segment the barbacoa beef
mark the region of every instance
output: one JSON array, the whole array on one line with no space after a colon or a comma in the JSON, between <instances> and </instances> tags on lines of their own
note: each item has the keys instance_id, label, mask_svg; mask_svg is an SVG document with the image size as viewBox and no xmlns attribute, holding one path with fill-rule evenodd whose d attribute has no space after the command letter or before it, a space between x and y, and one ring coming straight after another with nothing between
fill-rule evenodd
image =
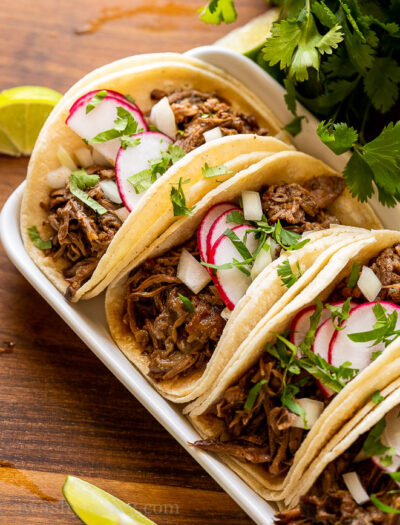
<instances>
[{"instance_id":1,"label":"barbacoa beef","mask_svg":"<svg viewBox=\"0 0 400 525\"><path fill-rule=\"evenodd\" d=\"M266 190L262 192L262 208L269 222L274 223L278 221L282 222L283 226L298 233L302 233L304 231L328 228L330 224L339 223L338 219L327 212L326 208L336 200L342 193L345 187L344 181L341 177L324 175L310 179L301 185L296 183L275 185L269 186Z\"/></svg>"},{"instance_id":2,"label":"barbacoa beef","mask_svg":"<svg viewBox=\"0 0 400 525\"><path fill-rule=\"evenodd\" d=\"M54 233L51 239L53 247L46 253L55 260L62 258L68 263L62 274L69 283L66 293L66 298L71 298L76 292L92 275L100 259L108 247L122 223L120 219L113 211L121 206L115 204L106 198L99 184L87 190L87 194L109 211L101 216L74 196L70 191L67 183L65 188L54 190L50 193L49 202L44 206L48 212L48 218L46 222L52 229ZM94 166L85 170L90 174L98 174L101 179L107 179L114 178L115 174L113 169L105 169Z\"/></svg>"},{"instance_id":3,"label":"barbacoa beef","mask_svg":"<svg viewBox=\"0 0 400 525\"><path fill-rule=\"evenodd\" d=\"M268 135L268 130L259 127L254 116L235 112L232 108L228 101L215 94L203 92L195 90L185 90L175 91L168 95L165 91L154 89L151 94L151 98L156 101L167 96L173 112L177 126L181 133L177 137L175 144L179 146L187 153L206 142L202 133L219 126L223 135L244 134L251 133L261 135Z\"/></svg>"},{"instance_id":4,"label":"barbacoa beef","mask_svg":"<svg viewBox=\"0 0 400 525\"><path fill-rule=\"evenodd\" d=\"M213 285L209 284L197 295L192 292L175 276L182 248L187 249L193 256L199 256L195 238L180 248L175 249L156 259L150 259L131 272L129 279L125 307L124 321L129 327L136 340L150 360L149 376L156 381L163 381L186 375L206 363L211 356L220 338L225 322L220 313L224 309L224 305ZM178 293L189 299L193 306L193 312L187 310Z\"/></svg>"}]
</instances>

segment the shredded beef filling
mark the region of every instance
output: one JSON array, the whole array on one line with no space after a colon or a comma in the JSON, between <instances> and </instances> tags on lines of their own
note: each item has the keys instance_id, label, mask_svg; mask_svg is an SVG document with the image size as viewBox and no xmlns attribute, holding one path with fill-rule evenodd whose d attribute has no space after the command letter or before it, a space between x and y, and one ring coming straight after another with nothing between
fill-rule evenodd
<instances>
[{"instance_id":1,"label":"shredded beef filling","mask_svg":"<svg viewBox=\"0 0 400 525\"><path fill-rule=\"evenodd\" d=\"M262 464L269 474L277 477L286 473L293 462L293 458L303 439L305 430L291 426L296 416L283 406L280 399L283 387L283 376L272 356L264 355L259 360L257 364L241 377L239 381L226 390L221 401L211 409L205 416L211 421L216 420L224 423L225 430L218 439L197 441L193 444L203 449L227 454L249 462ZM265 380L254 404L250 410L246 410L244 406L252 387L261 380ZM312 382L302 388L302 394L307 391L306 396L316 398L316 391L319 399L326 402ZM298 376L296 380L305 376ZM289 375L287 382L291 380Z\"/></svg>"},{"instance_id":2,"label":"shredded beef filling","mask_svg":"<svg viewBox=\"0 0 400 525\"><path fill-rule=\"evenodd\" d=\"M323 175L311 179L307 181L302 185L296 183L276 185L269 186L262 194L262 208L269 222L274 223L280 220L285 228L300 233L311 230L316 230L328 228L330 224L335 224L339 223L338 219L327 212L326 208L330 206L342 193L345 187L345 183L342 178L335 176Z\"/></svg>"},{"instance_id":3,"label":"shredded beef filling","mask_svg":"<svg viewBox=\"0 0 400 525\"><path fill-rule=\"evenodd\" d=\"M225 307L214 286L209 284L197 295L192 292L176 277L177 268L182 248L186 248L193 256L198 257L196 239L194 238L183 246L173 250L158 258L148 260L131 272L128 283L128 290L125 302L124 322L128 325L136 340L150 360L149 376L156 381L163 381L186 375L203 366L211 356L221 335L225 322L220 313ZM178 293L189 299L193 306L193 312L187 310Z\"/></svg>"},{"instance_id":4,"label":"shredded beef filling","mask_svg":"<svg viewBox=\"0 0 400 525\"><path fill-rule=\"evenodd\" d=\"M395 245L385 249L379 253L377 257L371 259L368 265L374 272L382 283L382 288L375 300L387 301L395 303L400 303L400 244ZM352 288L348 287L348 277L340 282L332 296L332 300L340 300L350 297L356 300L364 296L358 286Z\"/></svg>"},{"instance_id":5,"label":"shredded beef filling","mask_svg":"<svg viewBox=\"0 0 400 525\"><path fill-rule=\"evenodd\" d=\"M261 135L268 135L267 129L260 129L254 116L235 112L227 101L215 94L211 93L207 93L195 90L185 90L175 91L170 94L158 89L154 89L151 94L152 100L159 100L164 97L167 96L175 117L176 124L181 133L177 137L175 144L179 146L187 152L189 152L206 142L202 133L216 127L220 128L223 135L246 134L251 133Z\"/></svg>"},{"instance_id":6,"label":"shredded beef filling","mask_svg":"<svg viewBox=\"0 0 400 525\"><path fill-rule=\"evenodd\" d=\"M44 223L51 227L54 233L51 239L53 247L46 253L55 260L62 258L67 264L63 271L63 275L69 284L66 294L66 298L71 298L76 292L92 275L100 259L107 249L115 234L123 223L113 211L120 207L106 198L99 184L87 190L87 194L109 211L101 216L70 193L68 183L65 188L54 190L50 193L49 203L40 205L48 211L48 220ZM94 166L85 170L90 174L98 174L101 179L113 179L115 174L113 169L105 169Z\"/></svg>"},{"instance_id":7,"label":"shredded beef filling","mask_svg":"<svg viewBox=\"0 0 400 525\"><path fill-rule=\"evenodd\" d=\"M396 483L383 471L369 460L358 463L353 462L362 445L363 440L359 440L350 449L327 466L307 495L303 496L298 507L278 514L276 523L299 525L346 525L350 524L357 525L368 525L379 524L392 525L400 523L399 516L382 512L370 502L360 505L356 503L344 483L342 475L347 472L357 471L364 488L368 494L375 494L382 502L400 510L400 494L387 494L388 491L398 489Z\"/></svg>"}]
</instances>

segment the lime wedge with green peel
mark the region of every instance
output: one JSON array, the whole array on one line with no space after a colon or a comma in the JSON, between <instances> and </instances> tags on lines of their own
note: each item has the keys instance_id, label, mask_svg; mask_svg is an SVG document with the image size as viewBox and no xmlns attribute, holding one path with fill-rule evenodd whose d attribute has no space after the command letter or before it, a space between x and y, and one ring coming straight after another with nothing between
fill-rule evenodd
<instances>
[{"instance_id":1,"label":"lime wedge with green peel","mask_svg":"<svg viewBox=\"0 0 400 525\"><path fill-rule=\"evenodd\" d=\"M30 155L40 130L52 109L62 97L60 93L48 88L36 86L21 86L2 91L0 94L0 153L16 156L25 155Z\"/></svg>"},{"instance_id":2,"label":"lime wedge with green peel","mask_svg":"<svg viewBox=\"0 0 400 525\"><path fill-rule=\"evenodd\" d=\"M279 8L272 8L261 15L253 19L243 26L234 30L219 40L214 43L216 45L231 49L247 56L251 58L257 55L257 54L265 42L266 38L270 35L271 27L274 21L278 20L279 14Z\"/></svg>"},{"instance_id":3,"label":"lime wedge with green peel","mask_svg":"<svg viewBox=\"0 0 400 525\"><path fill-rule=\"evenodd\" d=\"M62 491L65 498L73 511L84 524L88 525L156 525L155 523L136 510L117 498L91 484L73 476L68 476L64 484Z\"/></svg>"}]
</instances>

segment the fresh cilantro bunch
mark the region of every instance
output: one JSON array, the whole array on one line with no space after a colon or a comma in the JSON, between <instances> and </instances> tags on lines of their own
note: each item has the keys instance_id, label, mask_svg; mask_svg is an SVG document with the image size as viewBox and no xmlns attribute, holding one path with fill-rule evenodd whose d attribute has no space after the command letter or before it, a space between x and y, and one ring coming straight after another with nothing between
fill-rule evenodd
<instances>
[{"instance_id":1,"label":"fresh cilantro bunch","mask_svg":"<svg viewBox=\"0 0 400 525\"><path fill-rule=\"evenodd\" d=\"M322 121L317 132L321 140L336 154L352 153L344 172L346 182L353 196L364 202L372 195L376 186L380 202L388 206L393 206L400 201L400 125L398 121L400 111L399 98L400 70L400 0L270 0L281 7L280 19L273 25L272 30L263 47L254 58L256 62L283 83L287 90L286 103L295 118L285 128L294 135L301 130L302 116L297 115L296 98ZM232 0L211 0L203 11L202 18L207 23L233 22L236 17Z\"/></svg>"}]
</instances>

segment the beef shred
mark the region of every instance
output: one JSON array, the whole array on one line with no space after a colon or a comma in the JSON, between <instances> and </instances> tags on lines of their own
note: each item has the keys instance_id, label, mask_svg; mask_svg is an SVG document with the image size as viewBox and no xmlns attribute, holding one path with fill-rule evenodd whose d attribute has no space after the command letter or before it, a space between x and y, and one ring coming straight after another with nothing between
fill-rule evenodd
<instances>
[{"instance_id":1,"label":"beef shred","mask_svg":"<svg viewBox=\"0 0 400 525\"><path fill-rule=\"evenodd\" d=\"M216 127L220 128L223 135L246 134L251 133L261 135L267 135L268 131L259 127L254 116L235 112L226 100L214 93L203 92L192 89L175 91L170 94L156 88L151 94L152 100L159 100L167 95L177 126L181 133L177 137L175 144L182 148L188 153L205 142L203 133Z\"/></svg>"},{"instance_id":2,"label":"beef shred","mask_svg":"<svg viewBox=\"0 0 400 525\"><path fill-rule=\"evenodd\" d=\"M259 463L266 469L270 476L280 476L285 474L292 464L294 455L300 446L304 436L304 430L292 426L296 416L287 409L281 405L281 396L284 385L283 372L279 369L275 360L271 355L267 354L261 357L256 365L247 372L234 384L225 391L221 400L206 413L206 419L223 421L225 430L218 439L197 441L193 445L206 450L215 451L233 456L251 463ZM261 380L265 380L254 404L251 409L245 409L244 406L252 387ZM287 383L292 380L288 376Z\"/></svg>"},{"instance_id":3,"label":"beef shred","mask_svg":"<svg viewBox=\"0 0 400 525\"><path fill-rule=\"evenodd\" d=\"M269 186L262 194L262 208L269 222L274 223L280 220L286 228L299 233L310 230L314 230L328 228L330 224L336 224L339 222L337 218L329 214L326 209L331 204L341 195L345 187L345 182L341 177L326 175L322 175L311 179L300 185L296 183L275 185Z\"/></svg>"},{"instance_id":4,"label":"beef shred","mask_svg":"<svg viewBox=\"0 0 400 525\"><path fill-rule=\"evenodd\" d=\"M186 375L201 367L210 359L226 323L220 314L225 307L214 286L209 284L197 295L190 291L178 278L176 274L182 247L193 255L199 257L195 238L180 248L175 249L155 259L150 259L131 272L128 283L128 288L125 304L124 322L128 325L137 342L141 345L143 351L149 358L149 376L156 381L163 381ZM177 293L187 298L192 303L193 311L189 311Z\"/></svg>"},{"instance_id":5,"label":"beef shred","mask_svg":"<svg viewBox=\"0 0 400 525\"><path fill-rule=\"evenodd\" d=\"M100 185L98 184L88 190L87 194L108 210L106 214L100 215L74 196L70 191L68 185L64 188L53 190L50 194L49 203L41 205L48 210L48 217L44 224L49 225L54 232L52 239L52 248L45 253L55 260L62 258L68 263L62 272L69 285L66 292L67 299L73 297L78 289L91 277L100 259L107 249L115 234L123 223L114 212L121 205L116 205L105 197ZM85 171L90 174L98 174L101 179L109 179L115 176L114 170L93 166Z\"/></svg>"},{"instance_id":6,"label":"beef shred","mask_svg":"<svg viewBox=\"0 0 400 525\"><path fill-rule=\"evenodd\" d=\"M389 495L388 491L399 489L396 484L381 468L373 464L371 460L366 460L360 463L353 463L355 457L362 446L364 438L360 439L348 450L327 466L309 492L301 498L298 506L278 514L276 523L298 525L369 525L380 524L391 525L400 524L399 515L383 513L369 501L361 506L357 504L345 486L342 475L347 472L356 471L367 494L375 494L383 503L400 510L400 496L397 492Z\"/></svg>"}]
</instances>

